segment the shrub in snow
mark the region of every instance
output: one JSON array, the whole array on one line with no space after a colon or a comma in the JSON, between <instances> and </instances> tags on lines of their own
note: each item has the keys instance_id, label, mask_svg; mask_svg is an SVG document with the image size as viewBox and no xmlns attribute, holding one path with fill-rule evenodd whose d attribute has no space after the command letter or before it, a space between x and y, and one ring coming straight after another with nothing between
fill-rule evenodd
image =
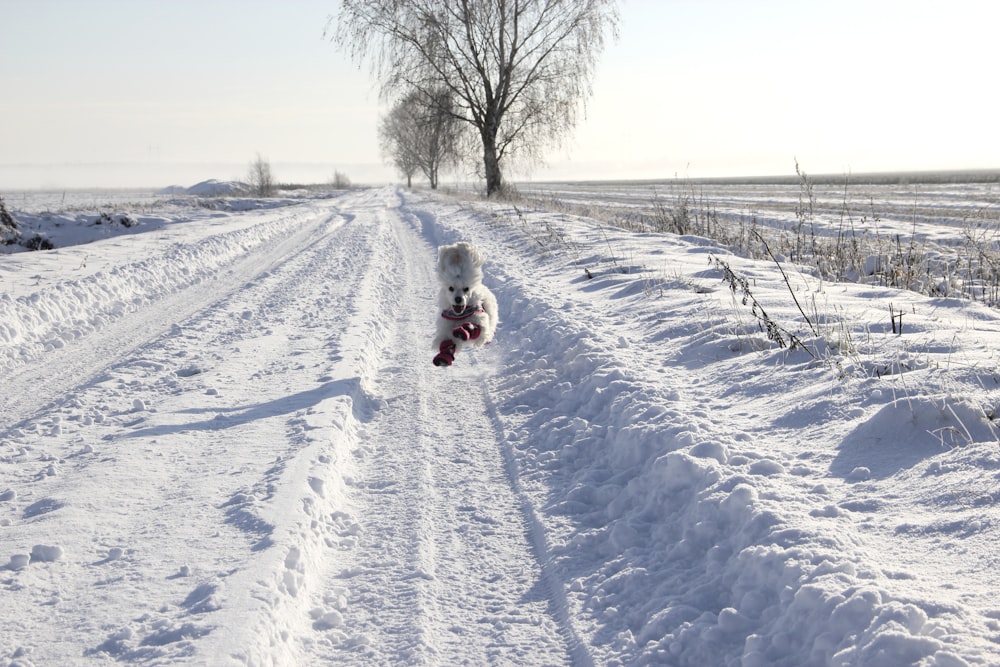
<instances>
[{"instance_id":1,"label":"shrub in snow","mask_svg":"<svg viewBox=\"0 0 1000 667\"><path fill-rule=\"evenodd\" d=\"M95 225L100 225L105 224L112 225L116 223L126 228L130 228L138 224L137 222L125 214L119 215L117 220L110 214L106 212L101 212L98 218L94 222Z\"/></svg>"},{"instance_id":2,"label":"shrub in snow","mask_svg":"<svg viewBox=\"0 0 1000 667\"><path fill-rule=\"evenodd\" d=\"M7 210L2 198L0 196L0 243L7 245L15 243L20 234L15 220Z\"/></svg>"},{"instance_id":3,"label":"shrub in snow","mask_svg":"<svg viewBox=\"0 0 1000 667\"><path fill-rule=\"evenodd\" d=\"M751 292L749 281L744 277L735 273L725 261L714 256L710 256L710 261L723 275L723 281L727 283L734 297L740 297L742 305L749 305L753 316L757 319L759 329L766 334L767 338L776 343L780 348L803 349L815 359L815 354L794 334L778 324L771 318Z\"/></svg>"},{"instance_id":4,"label":"shrub in snow","mask_svg":"<svg viewBox=\"0 0 1000 667\"><path fill-rule=\"evenodd\" d=\"M22 245L29 250L49 250L55 247L51 241L40 234L36 234L29 239L23 242Z\"/></svg>"}]
</instances>

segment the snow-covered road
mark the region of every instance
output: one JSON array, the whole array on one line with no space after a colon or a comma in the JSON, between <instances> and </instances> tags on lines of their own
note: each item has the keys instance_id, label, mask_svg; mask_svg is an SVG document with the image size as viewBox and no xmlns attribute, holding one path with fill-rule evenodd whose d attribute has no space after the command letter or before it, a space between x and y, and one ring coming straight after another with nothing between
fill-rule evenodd
<instances>
[{"instance_id":1,"label":"snow-covered road","mask_svg":"<svg viewBox=\"0 0 1000 667\"><path fill-rule=\"evenodd\" d=\"M521 512L523 502L510 485L481 389L490 356L447 374L432 366L425 332L434 306L433 247L418 235L419 219L401 214L394 191L378 191L357 197L346 214L320 204L294 216L294 230L277 243L262 244L225 270L120 319L83 344L54 348L5 383L5 413L20 430L55 438L36 465L13 466L4 483L20 490L26 519L52 517L23 527L36 535L26 540L65 550L58 574L26 569L8 595L20 612L5 623L7 641L30 647L35 664L60 664L103 656L130 663L183 660L261 664L457 664L465 656L498 656L525 664L563 664L569 659L568 634L556 618ZM273 216L257 226L287 227L288 215ZM91 556L72 553L85 544Z\"/></svg>"},{"instance_id":2,"label":"snow-covered road","mask_svg":"<svg viewBox=\"0 0 1000 667\"><path fill-rule=\"evenodd\" d=\"M481 665L997 665L1000 612L989 583L997 562L996 435L981 406L999 404L991 347L1000 335L1000 316L984 307L892 292L907 309L908 338L875 334L867 318L873 289L842 288L830 310L869 334L868 347L824 362L773 348L732 310L706 258L719 253L749 277L775 317L794 321L779 278L703 240L625 233L565 215L462 202L385 188L238 213L187 213L152 230L36 255L2 255L0 322L0 657L15 665ZM485 249L487 279L501 303L498 341L441 369L431 365L436 245L469 239Z\"/></svg>"}]
</instances>

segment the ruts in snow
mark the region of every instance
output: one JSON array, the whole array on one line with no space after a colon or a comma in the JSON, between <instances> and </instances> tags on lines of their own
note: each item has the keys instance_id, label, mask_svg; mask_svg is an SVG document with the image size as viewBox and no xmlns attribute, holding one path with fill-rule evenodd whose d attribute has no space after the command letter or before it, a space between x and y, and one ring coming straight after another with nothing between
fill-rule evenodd
<instances>
[{"instance_id":1,"label":"ruts in snow","mask_svg":"<svg viewBox=\"0 0 1000 667\"><path fill-rule=\"evenodd\" d=\"M495 354L470 355L447 373L430 365L428 352L434 313L433 246L422 236L418 218L404 211L393 191L377 191L338 201L251 215L212 243L241 249L191 285L180 269L175 280L163 269L163 285L134 286L137 296L106 295L109 311L122 299L136 302L135 311L53 347L40 342L62 333L58 323L31 329L14 356L38 353L44 364L15 365L4 415L17 424L4 432L4 484L10 488L4 529L11 563L1 576L12 613L5 623L6 649L37 664L186 662L206 664L450 664L516 660L523 664L566 664L572 655L546 587L482 397L483 378L495 371ZM198 247L174 247L141 262L169 266L172 256L198 253Z\"/></svg>"}]
</instances>

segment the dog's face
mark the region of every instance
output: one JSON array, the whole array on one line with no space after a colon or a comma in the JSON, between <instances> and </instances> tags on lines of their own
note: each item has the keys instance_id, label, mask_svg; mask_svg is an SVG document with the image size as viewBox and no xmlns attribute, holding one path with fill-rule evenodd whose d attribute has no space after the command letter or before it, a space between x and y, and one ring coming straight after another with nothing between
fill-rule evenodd
<instances>
[{"instance_id":1,"label":"dog's face","mask_svg":"<svg viewBox=\"0 0 1000 667\"><path fill-rule=\"evenodd\" d=\"M438 275L442 285L441 296L442 305L459 312L476 301L476 287L482 279L482 258L474 247L464 242L455 245L442 247L439 252Z\"/></svg>"},{"instance_id":2,"label":"dog's face","mask_svg":"<svg viewBox=\"0 0 1000 667\"><path fill-rule=\"evenodd\" d=\"M459 312L465 309L470 303L470 299L474 293L473 287L460 281L451 280L443 288L443 298L452 308L455 312Z\"/></svg>"}]
</instances>

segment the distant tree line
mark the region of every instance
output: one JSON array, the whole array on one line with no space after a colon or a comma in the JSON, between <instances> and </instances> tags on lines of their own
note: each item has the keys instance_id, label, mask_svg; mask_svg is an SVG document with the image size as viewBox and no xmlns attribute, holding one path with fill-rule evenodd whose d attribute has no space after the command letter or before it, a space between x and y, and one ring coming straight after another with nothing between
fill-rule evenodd
<instances>
[{"instance_id":1,"label":"distant tree line","mask_svg":"<svg viewBox=\"0 0 1000 667\"><path fill-rule=\"evenodd\" d=\"M246 178L249 194L259 197L273 197L280 187L274 177L269 160L258 152L255 158L250 164ZM337 189L349 189L352 184L350 178L343 172L336 169L328 184ZM307 188L312 186L303 184L299 185L289 183L281 184L280 188L291 189Z\"/></svg>"}]
</instances>

